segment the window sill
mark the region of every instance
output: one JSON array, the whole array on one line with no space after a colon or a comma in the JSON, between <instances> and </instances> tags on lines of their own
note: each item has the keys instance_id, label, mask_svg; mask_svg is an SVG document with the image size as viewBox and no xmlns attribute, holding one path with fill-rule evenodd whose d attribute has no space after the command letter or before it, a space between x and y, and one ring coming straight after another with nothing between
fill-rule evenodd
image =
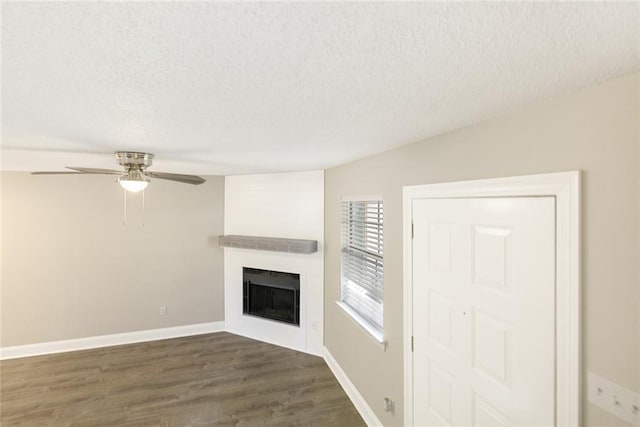
<instances>
[{"instance_id":1,"label":"window sill","mask_svg":"<svg viewBox=\"0 0 640 427\"><path fill-rule=\"evenodd\" d=\"M341 301L336 301L336 304L348 315L361 327L379 344L384 345L386 351L386 342L383 336L383 332L374 327L372 324L361 316L354 310L346 304Z\"/></svg>"}]
</instances>

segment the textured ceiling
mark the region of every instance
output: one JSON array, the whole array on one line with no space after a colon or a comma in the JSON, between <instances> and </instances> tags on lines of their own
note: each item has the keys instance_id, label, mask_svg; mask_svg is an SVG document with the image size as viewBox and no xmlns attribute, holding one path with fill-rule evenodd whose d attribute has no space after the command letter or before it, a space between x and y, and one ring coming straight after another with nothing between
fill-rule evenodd
<instances>
[{"instance_id":1,"label":"textured ceiling","mask_svg":"<svg viewBox=\"0 0 640 427\"><path fill-rule=\"evenodd\" d=\"M494 3L228 3L182 2L2 2L2 165L4 170L58 169L63 166L116 167L111 153L117 149L155 152L156 170L208 174L235 174L324 168L429 137L513 110L537 99L546 98L640 69L640 3L528 3L516 2Z\"/></svg>"}]
</instances>

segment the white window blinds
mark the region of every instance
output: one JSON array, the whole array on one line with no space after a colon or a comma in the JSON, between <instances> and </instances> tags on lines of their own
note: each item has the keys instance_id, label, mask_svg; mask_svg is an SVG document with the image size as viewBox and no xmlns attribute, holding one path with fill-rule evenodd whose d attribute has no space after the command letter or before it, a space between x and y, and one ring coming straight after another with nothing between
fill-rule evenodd
<instances>
[{"instance_id":1,"label":"white window blinds","mask_svg":"<svg viewBox=\"0 0 640 427\"><path fill-rule=\"evenodd\" d=\"M354 310L375 328L381 332L383 325L383 203L380 199L370 201L342 201L342 302Z\"/></svg>"}]
</instances>

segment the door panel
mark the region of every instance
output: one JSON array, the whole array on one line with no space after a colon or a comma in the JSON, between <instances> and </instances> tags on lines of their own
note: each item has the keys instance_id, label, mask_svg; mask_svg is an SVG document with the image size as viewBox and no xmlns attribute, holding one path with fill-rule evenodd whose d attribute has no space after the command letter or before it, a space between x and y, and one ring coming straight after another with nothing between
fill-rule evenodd
<instances>
[{"instance_id":1,"label":"door panel","mask_svg":"<svg viewBox=\"0 0 640 427\"><path fill-rule=\"evenodd\" d=\"M494 426L513 425L549 426L555 424L555 199L551 197L529 198L423 199L413 202L414 241L413 246L413 318L414 425Z\"/></svg>"}]
</instances>

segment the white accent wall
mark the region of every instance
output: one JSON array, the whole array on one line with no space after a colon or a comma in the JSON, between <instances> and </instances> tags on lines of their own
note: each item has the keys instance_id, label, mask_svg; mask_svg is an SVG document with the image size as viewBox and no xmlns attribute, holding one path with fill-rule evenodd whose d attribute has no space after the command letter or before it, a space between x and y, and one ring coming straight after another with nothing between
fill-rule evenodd
<instances>
[{"instance_id":1,"label":"white accent wall","mask_svg":"<svg viewBox=\"0 0 640 427\"><path fill-rule=\"evenodd\" d=\"M318 240L318 252L311 254L298 254L234 248L224 248L225 288L225 314L226 328L230 332L313 354L321 355L323 350L324 246L324 171L318 171L225 177L225 211L224 234L290 238ZM300 327L242 314L242 267L249 267L300 274Z\"/></svg>"}]
</instances>

